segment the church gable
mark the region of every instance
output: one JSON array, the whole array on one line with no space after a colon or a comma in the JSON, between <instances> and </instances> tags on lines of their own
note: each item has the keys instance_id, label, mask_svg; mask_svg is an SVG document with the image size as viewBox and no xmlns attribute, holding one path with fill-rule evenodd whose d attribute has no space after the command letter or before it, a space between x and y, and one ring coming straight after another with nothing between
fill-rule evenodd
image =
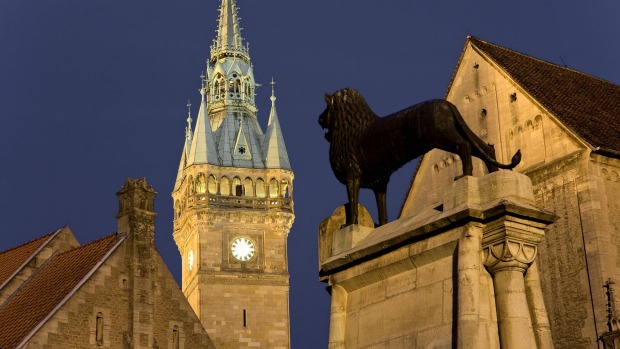
<instances>
[{"instance_id":1,"label":"church gable","mask_svg":"<svg viewBox=\"0 0 620 349\"><path fill-rule=\"evenodd\" d=\"M80 245L68 227L64 227L43 236L0 253L0 305L3 303L43 265L51 258L54 253L61 253Z\"/></svg>"},{"instance_id":2,"label":"church gable","mask_svg":"<svg viewBox=\"0 0 620 349\"><path fill-rule=\"evenodd\" d=\"M110 251L118 245L116 234L112 234L86 245L72 249L55 257L46 265L0 308L0 327L2 331L0 338L0 348L14 348L23 342L28 342L32 334L39 330L40 326L47 321L74 291L78 287L86 280L87 276ZM20 321L14 321L19 317Z\"/></svg>"},{"instance_id":3,"label":"church gable","mask_svg":"<svg viewBox=\"0 0 620 349\"><path fill-rule=\"evenodd\" d=\"M155 303L146 306L130 296L132 284L128 263L130 259L130 239L125 239L117 249L97 269L83 286L71 296L32 338L28 343L35 348L49 345L53 347L90 346L94 347L123 348L135 341L135 346L169 348L213 348L211 341L158 253L154 249L154 289ZM150 328L148 335L132 339L130 335L132 326L146 326ZM130 319L134 308L139 310L139 315L133 325Z\"/></svg>"},{"instance_id":4,"label":"church gable","mask_svg":"<svg viewBox=\"0 0 620 349\"><path fill-rule=\"evenodd\" d=\"M587 143L568 128L517 81L506 71L476 46L470 39L466 44L447 92L446 99L455 104L470 127L478 137L495 147L497 160L503 163L508 163L517 150L521 150L522 160L515 170L519 172L525 172L537 166L551 162L587 147ZM424 156L420 163L407 198L400 215L413 214L423 209L440 205L443 199L443 190L454 178L462 173L461 160L457 155L439 150L433 150ZM474 176L482 176L487 172L483 162L474 157Z\"/></svg>"}]
</instances>

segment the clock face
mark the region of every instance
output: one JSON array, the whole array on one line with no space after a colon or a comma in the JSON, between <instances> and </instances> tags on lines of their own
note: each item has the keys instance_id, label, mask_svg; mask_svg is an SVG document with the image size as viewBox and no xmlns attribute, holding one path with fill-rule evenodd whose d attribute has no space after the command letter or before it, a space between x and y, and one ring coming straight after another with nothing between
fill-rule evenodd
<instances>
[{"instance_id":1,"label":"clock face","mask_svg":"<svg viewBox=\"0 0 620 349\"><path fill-rule=\"evenodd\" d=\"M231 244L231 252L234 258L240 261L244 262L250 260L255 254L255 248L254 244L252 240L246 237L238 237L233 240Z\"/></svg>"},{"instance_id":2,"label":"clock face","mask_svg":"<svg viewBox=\"0 0 620 349\"><path fill-rule=\"evenodd\" d=\"M193 250L190 250L188 256L188 266L190 273L192 270L194 259L194 257Z\"/></svg>"}]
</instances>

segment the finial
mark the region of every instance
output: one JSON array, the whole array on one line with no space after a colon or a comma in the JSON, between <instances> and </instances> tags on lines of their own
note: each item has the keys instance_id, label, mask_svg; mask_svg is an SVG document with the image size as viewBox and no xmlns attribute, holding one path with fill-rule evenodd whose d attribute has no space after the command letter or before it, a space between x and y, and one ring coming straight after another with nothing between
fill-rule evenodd
<instances>
[{"instance_id":1,"label":"finial","mask_svg":"<svg viewBox=\"0 0 620 349\"><path fill-rule=\"evenodd\" d=\"M274 104L276 99L275 94L275 82L272 76L272 81L270 83L272 87L272 96L270 98L272 102L272 104Z\"/></svg>"},{"instance_id":2,"label":"finial","mask_svg":"<svg viewBox=\"0 0 620 349\"><path fill-rule=\"evenodd\" d=\"M187 108L188 106L188 116L186 120L188 125L187 124L186 131L186 138L189 139L191 138L191 124L192 120L191 115L191 104L188 98Z\"/></svg>"},{"instance_id":3,"label":"finial","mask_svg":"<svg viewBox=\"0 0 620 349\"><path fill-rule=\"evenodd\" d=\"M206 90L206 77L203 70L200 76L201 80L201 88L199 91L202 97L203 102L205 100Z\"/></svg>"}]
</instances>

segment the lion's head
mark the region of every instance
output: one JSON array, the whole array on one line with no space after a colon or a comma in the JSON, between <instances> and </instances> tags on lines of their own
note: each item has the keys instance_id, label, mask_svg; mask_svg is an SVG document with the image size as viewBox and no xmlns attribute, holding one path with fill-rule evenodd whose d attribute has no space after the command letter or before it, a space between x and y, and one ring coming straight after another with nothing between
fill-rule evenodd
<instances>
[{"instance_id":1,"label":"lion's head","mask_svg":"<svg viewBox=\"0 0 620 349\"><path fill-rule=\"evenodd\" d=\"M356 133L365 128L375 121L378 117L370 108L363 97L354 89L349 88L345 88L331 95L327 93L325 94L326 108L320 116L318 122L323 129L327 129L325 136L326 140L331 142L333 138L333 133L341 130Z\"/></svg>"}]
</instances>

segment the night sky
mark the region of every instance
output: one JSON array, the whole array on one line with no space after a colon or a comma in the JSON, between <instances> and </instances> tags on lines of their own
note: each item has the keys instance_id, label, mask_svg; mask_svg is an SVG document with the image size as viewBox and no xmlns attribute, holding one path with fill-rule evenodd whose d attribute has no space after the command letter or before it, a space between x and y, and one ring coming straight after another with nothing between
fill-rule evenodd
<instances>
[{"instance_id":1,"label":"night sky","mask_svg":"<svg viewBox=\"0 0 620 349\"><path fill-rule=\"evenodd\" d=\"M156 200L156 245L174 276L180 281L180 257L172 236L172 191L183 146L187 99L191 99L193 120L198 112L200 77L216 29L218 0L147 1L89 0L37 1L1 0L0 5L0 246L0 251L68 225L82 244L116 231L117 192L126 177L145 177L159 194ZM249 43L256 81L263 85L257 89L258 120L265 129L269 112L270 80L276 80L277 109L295 178L293 186L296 219L288 240L291 281L291 338L293 348L326 348L329 318L329 297L318 277L317 252L317 229L319 222L346 200L345 189L335 180L328 163L328 145L316 120L325 106L323 95L345 87L358 88L378 115L385 115L426 99L443 97L468 34L469 35L620 84L620 1L515 2L495 1L387 1L345 0L333 1L237 0L244 40ZM414 168L413 162L395 174L388 189L389 219L396 219ZM361 201L376 216L372 194L363 191Z\"/></svg>"}]
</instances>

